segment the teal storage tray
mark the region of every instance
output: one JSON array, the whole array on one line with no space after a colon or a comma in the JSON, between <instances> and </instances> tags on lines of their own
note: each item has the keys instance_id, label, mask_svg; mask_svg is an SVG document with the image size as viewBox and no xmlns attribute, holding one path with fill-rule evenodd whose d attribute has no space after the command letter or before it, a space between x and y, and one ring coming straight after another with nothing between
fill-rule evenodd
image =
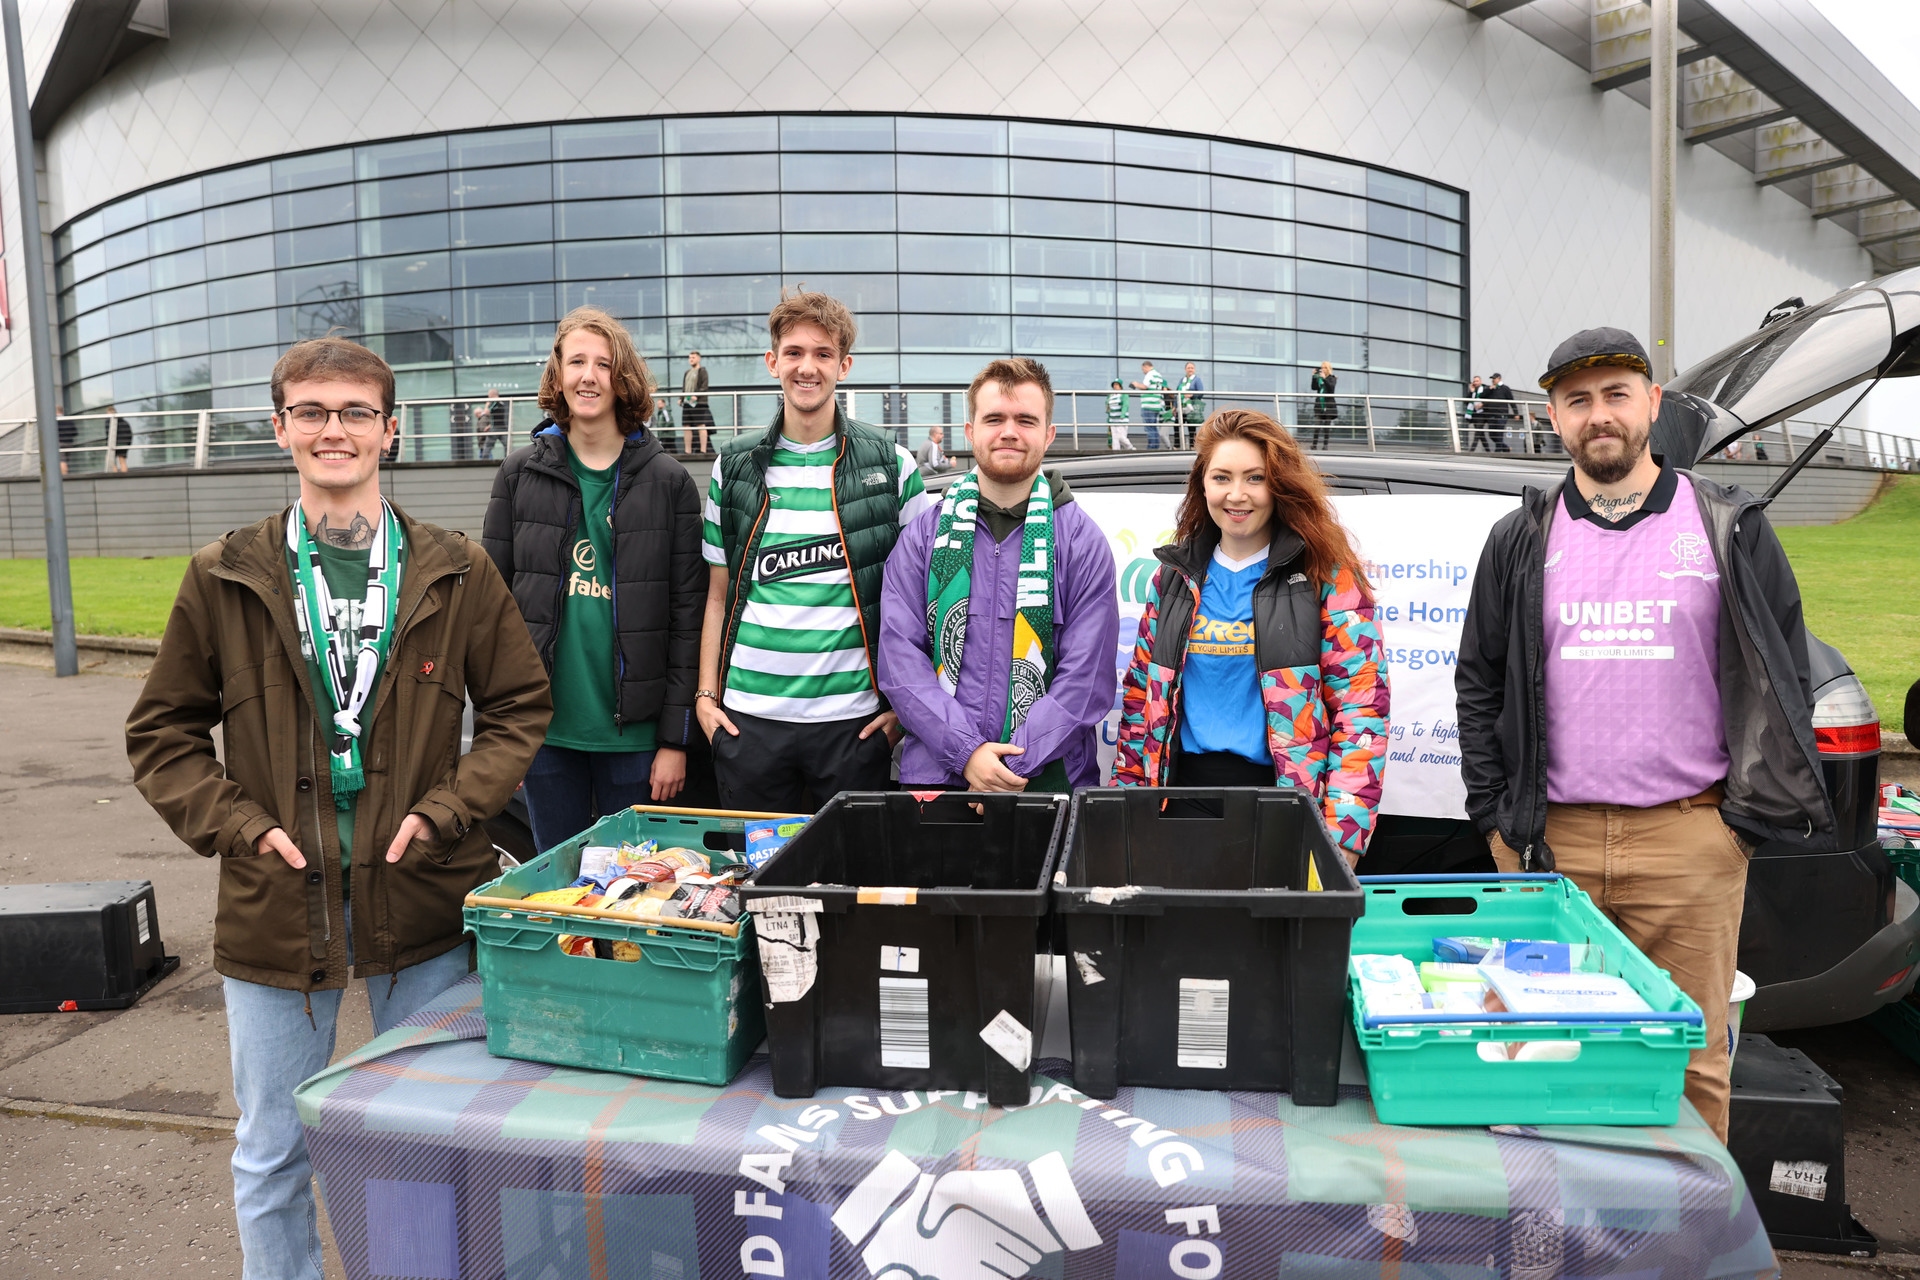
<instances>
[{"instance_id":1,"label":"teal storage tray","mask_svg":"<svg viewBox=\"0 0 1920 1280\"><path fill-rule=\"evenodd\" d=\"M1593 1015L1542 1022L1515 1014L1465 1022L1445 1014L1370 1017L1350 977L1350 1010L1378 1118L1384 1123L1414 1125L1554 1124L1664 1125L1677 1123L1688 1054L1706 1044L1704 1021L1697 1005L1643 955L1572 881L1556 875L1359 877L1367 909L1352 931L1353 954L1399 954L1417 962L1431 959L1435 936L1468 935L1600 944L1604 949L1606 971L1628 980L1655 1011L1650 1016ZM1482 1059L1482 1043L1569 1041L1579 1044L1578 1057L1565 1062Z\"/></svg>"},{"instance_id":2,"label":"teal storage tray","mask_svg":"<svg viewBox=\"0 0 1920 1280\"><path fill-rule=\"evenodd\" d=\"M631 810L610 815L588 830L470 893L464 908L465 929L476 938L490 1053L498 1056L710 1085L729 1083L765 1035L757 951L750 920L744 917L733 935L661 923L626 922L503 904L537 892L564 887L576 879L584 846L657 839L663 847L699 848L717 865L744 861L744 831L749 822L769 815L665 809ZM638 962L571 956L558 949L561 934L631 942L641 948Z\"/></svg>"}]
</instances>

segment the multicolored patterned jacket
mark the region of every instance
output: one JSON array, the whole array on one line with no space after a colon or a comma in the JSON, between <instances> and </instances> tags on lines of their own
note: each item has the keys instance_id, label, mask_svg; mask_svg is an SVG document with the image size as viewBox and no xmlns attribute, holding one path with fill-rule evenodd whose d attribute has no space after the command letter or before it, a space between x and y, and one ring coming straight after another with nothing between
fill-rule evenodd
<instances>
[{"instance_id":1,"label":"multicolored patterned jacket","mask_svg":"<svg viewBox=\"0 0 1920 1280\"><path fill-rule=\"evenodd\" d=\"M1329 582L1310 584L1297 564L1304 546L1297 534L1284 529L1275 534L1266 571L1254 594L1256 658L1277 785L1292 785L1315 796L1338 843L1351 854L1363 854L1375 825L1388 742L1389 686L1384 647L1372 603L1364 599L1352 574L1340 567ZM1175 785L1180 687L1192 617L1218 537L1211 528L1200 539L1155 550L1162 564L1148 593L1132 660L1125 676L1114 775L1115 785Z\"/></svg>"}]
</instances>

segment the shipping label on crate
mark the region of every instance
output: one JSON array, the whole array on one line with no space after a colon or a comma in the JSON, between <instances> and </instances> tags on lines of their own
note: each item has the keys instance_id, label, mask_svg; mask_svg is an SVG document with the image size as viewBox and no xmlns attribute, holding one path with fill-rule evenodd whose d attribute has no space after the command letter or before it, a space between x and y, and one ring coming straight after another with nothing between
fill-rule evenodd
<instances>
[{"instance_id":1,"label":"shipping label on crate","mask_svg":"<svg viewBox=\"0 0 1920 1280\"><path fill-rule=\"evenodd\" d=\"M1428 817L1465 818L1455 702L1455 679L1459 645L1475 567L1491 527L1518 504L1517 498L1488 495L1337 495L1331 502L1358 549L1376 597L1375 621L1380 630L1393 697L1381 813ZM1130 662L1143 608L1159 565L1153 548L1172 541L1179 494L1091 492L1074 497L1106 534L1117 568L1121 626L1115 668L1122 677ZM1103 778L1110 778L1120 710L1118 689L1113 707L1101 728L1100 757Z\"/></svg>"},{"instance_id":2,"label":"shipping label on crate","mask_svg":"<svg viewBox=\"0 0 1920 1280\"><path fill-rule=\"evenodd\" d=\"M1773 1164L1768 1185L1771 1192L1819 1201L1826 1201L1828 1164L1815 1161L1788 1161L1776 1160Z\"/></svg>"},{"instance_id":3,"label":"shipping label on crate","mask_svg":"<svg viewBox=\"0 0 1920 1280\"><path fill-rule=\"evenodd\" d=\"M818 899L790 896L780 896L749 901L769 1000L774 1003L797 1002L811 990L817 976L818 925L815 918L823 905Z\"/></svg>"},{"instance_id":4,"label":"shipping label on crate","mask_svg":"<svg viewBox=\"0 0 1920 1280\"><path fill-rule=\"evenodd\" d=\"M930 1053L928 980L921 978L883 978L879 979L879 1014L880 1058L882 1066L912 1069L930 1069Z\"/></svg>"},{"instance_id":5,"label":"shipping label on crate","mask_svg":"<svg viewBox=\"0 0 1920 1280\"><path fill-rule=\"evenodd\" d=\"M1227 1065L1230 984L1228 980L1184 978L1179 981L1179 997L1176 1063L1179 1068L1224 1070Z\"/></svg>"}]
</instances>

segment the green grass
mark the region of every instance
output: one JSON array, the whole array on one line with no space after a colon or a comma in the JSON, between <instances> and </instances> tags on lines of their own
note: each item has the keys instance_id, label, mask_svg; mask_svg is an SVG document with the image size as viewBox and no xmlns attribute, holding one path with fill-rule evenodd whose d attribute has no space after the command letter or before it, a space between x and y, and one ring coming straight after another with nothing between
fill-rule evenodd
<instances>
[{"instance_id":1,"label":"green grass","mask_svg":"<svg viewBox=\"0 0 1920 1280\"><path fill-rule=\"evenodd\" d=\"M1864 682L1888 731L1900 732L1906 689L1920 674L1920 476L1903 476L1866 512L1838 525L1783 528L1778 532L1796 570L1811 630L1844 652ZM88 634L158 637L186 564L186 557L150 558L76 558L72 562L78 631ZM50 626L44 560L0 560L0 625L45 629Z\"/></svg>"},{"instance_id":2,"label":"green grass","mask_svg":"<svg viewBox=\"0 0 1920 1280\"><path fill-rule=\"evenodd\" d=\"M1901 732L1906 691L1920 674L1920 476L1900 476L1875 504L1858 516L1836 525L1781 528L1777 531L1795 569L1811 631L1841 650L1865 685L1887 731Z\"/></svg>"},{"instance_id":3,"label":"green grass","mask_svg":"<svg viewBox=\"0 0 1920 1280\"><path fill-rule=\"evenodd\" d=\"M72 558L71 565L77 631L82 634L148 637L159 637L187 566L188 556L144 558ZM46 630L51 628L46 562L42 560L0 560L0 625Z\"/></svg>"}]
</instances>

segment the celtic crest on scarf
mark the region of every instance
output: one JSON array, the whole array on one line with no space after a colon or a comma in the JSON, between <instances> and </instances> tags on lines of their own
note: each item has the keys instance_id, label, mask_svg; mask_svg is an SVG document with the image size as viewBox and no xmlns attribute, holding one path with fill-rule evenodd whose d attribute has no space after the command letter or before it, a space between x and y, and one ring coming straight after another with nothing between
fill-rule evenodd
<instances>
[{"instance_id":1,"label":"celtic crest on scarf","mask_svg":"<svg viewBox=\"0 0 1920 1280\"><path fill-rule=\"evenodd\" d=\"M1023 521L1007 706L1001 740L1008 740L1048 686L1054 661L1053 569L1054 527L1051 489L1044 475L1035 475ZM930 562L928 584L928 630L937 679L948 696L955 696L964 655L979 497L977 474L971 471L950 485L941 501Z\"/></svg>"}]
</instances>

